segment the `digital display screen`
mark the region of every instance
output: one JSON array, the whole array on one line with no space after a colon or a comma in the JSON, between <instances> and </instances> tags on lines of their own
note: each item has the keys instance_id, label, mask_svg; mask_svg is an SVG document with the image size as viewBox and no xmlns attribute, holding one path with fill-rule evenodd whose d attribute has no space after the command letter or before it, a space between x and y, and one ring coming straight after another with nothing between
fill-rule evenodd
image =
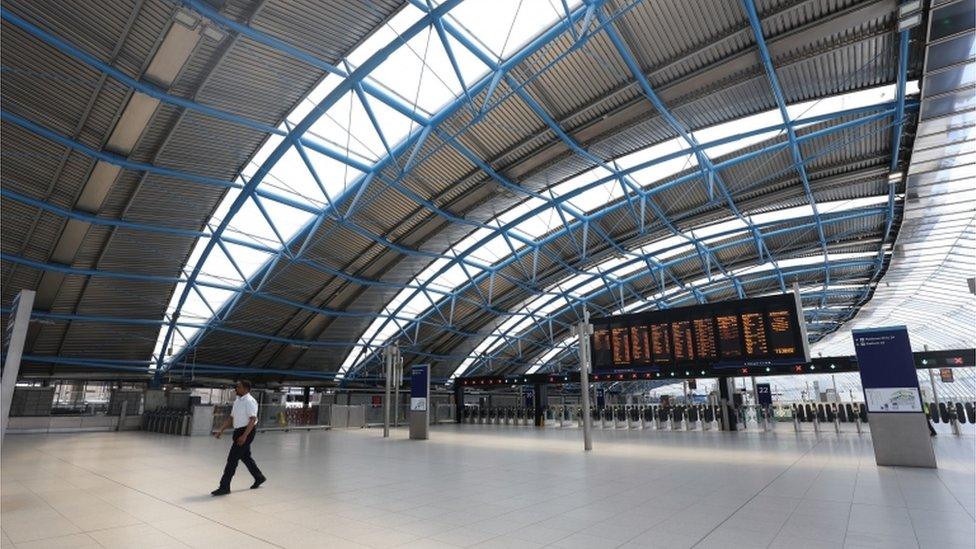
<instances>
[{"instance_id":1,"label":"digital display screen","mask_svg":"<svg viewBox=\"0 0 976 549\"><path fill-rule=\"evenodd\" d=\"M648 364L652 361L649 337L649 326L641 325L630 327L631 356L634 363Z\"/></svg>"},{"instance_id":2,"label":"digital display screen","mask_svg":"<svg viewBox=\"0 0 976 549\"><path fill-rule=\"evenodd\" d=\"M595 320L592 350L593 365L596 370L631 368L662 368L679 364L719 368L761 364L786 364L796 361L808 361L809 357L796 294L782 294L774 296L645 312Z\"/></svg>"},{"instance_id":3,"label":"digital display screen","mask_svg":"<svg viewBox=\"0 0 976 549\"><path fill-rule=\"evenodd\" d=\"M719 335L719 347L721 355L723 359L741 359L744 355L742 348L741 333L739 326L738 314L727 314L716 317L716 321Z\"/></svg>"},{"instance_id":4,"label":"digital display screen","mask_svg":"<svg viewBox=\"0 0 976 549\"><path fill-rule=\"evenodd\" d=\"M613 361L615 365L626 365L631 363L628 334L628 327L615 327L611 329L611 339L613 351Z\"/></svg>"},{"instance_id":5,"label":"digital display screen","mask_svg":"<svg viewBox=\"0 0 976 549\"><path fill-rule=\"evenodd\" d=\"M719 358L712 317L694 319L693 323L695 336L695 344L698 358L702 360L713 361Z\"/></svg>"},{"instance_id":6,"label":"digital display screen","mask_svg":"<svg viewBox=\"0 0 976 549\"><path fill-rule=\"evenodd\" d=\"M612 355L610 339L610 329L606 327L600 327L594 326L594 332L592 336L591 346L593 358L592 359L594 368L603 368L612 367Z\"/></svg>"},{"instance_id":7,"label":"digital display screen","mask_svg":"<svg viewBox=\"0 0 976 549\"><path fill-rule=\"evenodd\" d=\"M668 364L672 363L670 340L669 332L667 324L651 324L650 328L651 332L651 339L654 364Z\"/></svg>"},{"instance_id":8,"label":"digital display screen","mask_svg":"<svg viewBox=\"0 0 976 549\"><path fill-rule=\"evenodd\" d=\"M787 310L773 310L768 312L769 338L769 345L773 355L780 356L789 356L796 353L796 344L793 335L794 330L792 325L791 316L791 312Z\"/></svg>"},{"instance_id":9,"label":"digital display screen","mask_svg":"<svg viewBox=\"0 0 976 549\"><path fill-rule=\"evenodd\" d=\"M671 323L672 341L672 348L675 361L679 363L694 360L695 356L693 345L693 340L690 321L679 321Z\"/></svg>"},{"instance_id":10,"label":"digital display screen","mask_svg":"<svg viewBox=\"0 0 976 549\"><path fill-rule=\"evenodd\" d=\"M744 347L746 356L750 358L755 358L766 357L768 354L768 347L766 338L764 316L762 312L745 312L740 315L742 324Z\"/></svg>"}]
</instances>

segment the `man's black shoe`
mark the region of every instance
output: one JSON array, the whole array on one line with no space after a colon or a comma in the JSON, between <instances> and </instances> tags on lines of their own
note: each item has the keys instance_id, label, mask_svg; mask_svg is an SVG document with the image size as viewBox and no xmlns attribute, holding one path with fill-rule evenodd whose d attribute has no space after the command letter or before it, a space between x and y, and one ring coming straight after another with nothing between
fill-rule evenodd
<instances>
[{"instance_id":1,"label":"man's black shoe","mask_svg":"<svg viewBox=\"0 0 976 549\"><path fill-rule=\"evenodd\" d=\"M212 497L213 496L219 496L226 495L230 493L230 489L228 488L219 488L211 492Z\"/></svg>"},{"instance_id":2,"label":"man's black shoe","mask_svg":"<svg viewBox=\"0 0 976 549\"><path fill-rule=\"evenodd\" d=\"M255 480L255 482L251 485L250 489L255 489L257 488L267 480L264 476L262 478Z\"/></svg>"}]
</instances>

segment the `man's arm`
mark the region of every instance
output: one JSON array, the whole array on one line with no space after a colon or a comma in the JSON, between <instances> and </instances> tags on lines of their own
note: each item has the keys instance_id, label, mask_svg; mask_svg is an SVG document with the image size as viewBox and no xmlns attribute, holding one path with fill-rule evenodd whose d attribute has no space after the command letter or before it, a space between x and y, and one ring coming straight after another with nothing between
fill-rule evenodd
<instances>
[{"instance_id":1,"label":"man's arm","mask_svg":"<svg viewBox=\"0 0 976 549\"><path fill-rule=\"evenodd\" d=\"M256 424L256 416L252 416L249 418L249 422L243 434L237 439L237 444L242 447L253 430Z\"/></svg>"},{"instance_id":2,"label":"man's arm","mask_svg":"<svg viewBox=\"0 0 976 549\"><path fill-rule=\"evenodd\" d=\"M214 437L218 439L220 438L224 430L228 429L232 424L232 415L229 415L225 420L218 430L214 433Z\"/></svg>"}]
</instances>

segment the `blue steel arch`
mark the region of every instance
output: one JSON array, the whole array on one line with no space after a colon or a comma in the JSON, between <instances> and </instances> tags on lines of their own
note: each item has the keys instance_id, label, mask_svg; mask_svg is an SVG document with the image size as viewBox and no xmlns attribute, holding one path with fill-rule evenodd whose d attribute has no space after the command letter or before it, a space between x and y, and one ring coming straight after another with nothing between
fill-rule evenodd
<instances>
[{"instance_id":1,"label":"blue steel arch","mask_svg":"<svg viewBox=\"0 0 976 549\"><path fill-rule=\"evenodd\" d=\"M603 15L599 7L604 2L590 2L571 12L567 10L566 19L561 21L538 39L516 57L502 64L495 64L490 74L476 85L465 89L464 97L465 101L458 101L452 104L438 115L429 119L416 120L421 123L423 128L420 132L409 136L404 142L394 148L397 153L406 153L414 145L406 169L416 165L416 155L424 141L433 131L439 121L444 119L449 113L466 106L474 107L472 96L487 89L485 100L480 110L482 116L491 107L489 100L502 78L509 81L508 69L515 65L518 59L522 58L535 48L540 47L556 36L566 32L572 32L577 39L577 47L581 46L593 34L601 30L608 33L614 31L609 24L620 14L615 14L609 18ZM196 286L205 284L197 279L200 269L214 246L220 247L222 242L232 242L232 237L223 234L228 221L233 215L228 215L220 226L216 230L195 235L201 237L208 237L208 246L195 267L191 276L183 280L186 285L177 307L168 324L166 339L169 342L173 332L179 324L179 313L189 292L195 290ZM834 128L830 128L831 132L840 130L873 120L894 115L895 122L894 127L900 132L902 117L905 109L904 86L904 78L907 53L907 32L902 32L899 87L899 99L892 109L885 109L880 113L852 123L842 124ZM350 74L332 66L330 71L329 66L313 57L278 41L274 46L284 49L290 49L290 53L300 57L304 56L306 61L310 62L315 66L346 78L345 82L351 82L348 88L358 93L368 91L375 94L375 89L365 89L371 84L363 79L369 71L361 72L354 71ZM256 188L273 163L270 156L259 173L260 177L253 178L243 186L235 182L221 182L211 181L204 178L198 178L200 184L218 184L229 187L241 188L242 192L235 204L238 208L250 197L259 197L271 200L281 200L279 196L272 193L267 193L261 189ZM442 4L432 11L425 5L415 2L423 10L428 12L423 18L412 26L411 31L416 32L429 25L433 25L441 36L445 33L451 33L457 37L461 36L449 22L442 21L441 17L448 12L450 8L457 4L457 1ZM360 165L356 166L367 171L367 175L351 187L348 193L339 198L339 203L350 198L352 202L347 210L346 217L354 207L365 189L370 183L376 173L394 156L394 152L388 147L388 155L379 163L371 167ZM719 178L716 182L715 171L722 167L713 165L701 151L706 148L696 142L685 132L690 147L678 154L695 154L699 159L699 165L705 179L719 185L720 191L725 187ZM209 115L228 120L250 127L255 127L256 123L229 113L224 113L208 107L197 105L191 102L165 95L158 96L158 92L148 88L145 92L150 94L157 93L156 97L168 102L182 101L189 104L181 106L203 112ZM205 4L197 0L186 0L187 5L224 25L253 38L263 36L248 27L235 22L224 19ZM307 124L300 124L295 128L291 128L286 132L280 129L267 127L261 129L277 135L284 134L289 138L281 144L276 152L280 156L288 146L295 146L301 153L301 146L295 143L295 139L301 142L303 129L307 129L311 122ZM166 169L147 165L139 165L120 158L115 158L99 151L86 151L92 156L98 158L100 154L104 159L122 165L128 169L139 169L147 171L161 171ZM622 185L626 185L638 194L643 206L644 201L650 202L653 192L642 193L639 187L635 189L633 183L625 183L627 170L620 170L612 169L613 176L619 179ZM787 131L790 136L790 140L788 144L779 145L765 152L777 151L787 146L794 148L804 138L797 138L793 131L793 124L784 116L786 122L778 127ZM590 216L579 216L573 228L583 225L585 231L591 221L600 218L613 210L606 210ZM492 266L475 277L469 277L468 285L475 284L475 279L483 280L485 276L494 276L500 267ZM3 119L13 121L23 126L32 125L29 121L22 119L13 114L4 112ZM525 82L520 85L513 84L511 93L517 93L524 99L532 99L524 89ZM641 84L647 96L653 100L653 92L638 70L635 75L638 81L644 80ZM544 248L544 244L532 243L526 248L526 252L539 253ZM703 264L706 260L705 256L713 255L714 251L703 244L697 243L703 253ZM885 236L890 232L893 213L893 201L890 201L889 216ZM315 223L319 223L330 213L326 210L314 212L316 216ZM562 203L569 199L569 197L559 200L547 200L546 207L553 205L562 208ZM795 159L795 167L802 171L805 160L801 157ZM753 235L758 247L762 247L760 232L754 231ZM130 84L136 89L142 91L146 84L135 81ZM402 37L384 48L378 55L390 48L394 48L395 42L403 42L407 40ZM413 291L417 292L436 291L426 287L426 283ZM289 207L300 207L308 212L308 206L297 203L288 203ZM618 246L616 242L606 234L600 236L607 240L612 246ZM510 312L493 310L489 307L486 311L493 314L511 314ZM311 225L299 233L299 237L312 231L315 225ZM396 106L390 105L401 113L405 110L414 112L402 105ZM170 175L174 175L178 177L192 177L192 174L182 174L171 171ZM583 33L578 33L576 29L576 23L583 22ZM897 162L897 148L893 147L894 152L892 161L893 167ZM880 259L883 255L883 248L879 253L879 260L876 264L876 268L880 271L881 265ZM452 299L456 298L463 288L450 292ZM42 134L45 130L34 124L32 130ZM559 134L558 126L546 120L547 124ZM583 272L566 264L567 272ZM163 354L161 354L157 363L157 368L163 367ZM655 104L663 116L667 111L662 105ZM248 288L237 288L238 295L248 292ZM689 175L680 182L691 181L697 177ZM336 151L318 151L328 155L337 155ZM822 228L818 214L817 225L822 237ZM517 186L507 181L507 186L519 191ZM456 141L455 136L445 140L449 144ZM316 143L302 143L302 145L307 145L311 148L316 147ZM567 223L563 235L571 230L571 226ZM678 133L682 133L680 125L674 120ZM325 112L321 104L314 112ZM703 299L706 293L696 294L697 299ZM334 93L325 99L334 98L342 94ZM64 143L74 147L83 147L76 143ZM520 235L513 235L502 233L509 237L518 239ZM8 12L4 12L4 20L10 20ZM330 310L328 314L340 314L343 312ZM276 250L280 257L283 251L289 247L285 245L284 250ZM391 315L377 315L388 319L396 314ZM775 87L775 75L773 71L771 79ZM540 110L540 116L547 116L544 110ZM751 2L746 1L747 10L751 7ZM761 42L761 31L759 31L757 39ZM424 318L417 318L414 322L422 322ZM211 323L207 323L207 328L215 328ZM894 144L898 143L901 138L894 138ZM746 158L736 158L736 162L743 161ZM436 211L436 206L430 204L432 211ZM52 136L50 131L48 136L57 140L57 136ZM487 227L483 224L473 224L474 226ZM430 309L424 316L434 313ZM782 275L777 277L782 285ZM277 40L271 37L264 37L272 41ZM569 139L563 133L560 138ZM405 253L410 253L412 250L401 250ZM478 51L476 47L472 50L473 54ZM835 117L824 117L824 121ZM112 67L98 67L106 70ZM517 257L519 253L514 253L512 257ZM629 4L630 8L638 2ZM544 201L547 197L539 195ZM390 100L395 104L395 97ZM227 117L238 117L236 120ZM577 152L582 150L576 146ZM268 248L263 251L273 251ZM626 206L622 203L618 207ZM474 159L480 162L475 155ZM630 199L629 192L626 198ZM461 43L467 47L469 44ZM307 303L301 305L308 307ZM763 45L760 50L765 50ZM769 63L768 68L773 68ZM705 159L704 164L700 159ZM10 259L5 255L5 260ZM873 112L865 110L861 112ZM396 181L390 184L396 185ZM635 167L631 170L640 169ZM591 26L595 27L589 31ZM385 100L380 96L381 101ZM260 205L259 201L254 201ZM332 211L337 213L337 209ZM135 226L139 224L129 224ZM718 267L722 269L720 263ZM308 122L308 118L304 122ZM164 347L168 346L168 342Z\"/></svg>"}]
</instances>

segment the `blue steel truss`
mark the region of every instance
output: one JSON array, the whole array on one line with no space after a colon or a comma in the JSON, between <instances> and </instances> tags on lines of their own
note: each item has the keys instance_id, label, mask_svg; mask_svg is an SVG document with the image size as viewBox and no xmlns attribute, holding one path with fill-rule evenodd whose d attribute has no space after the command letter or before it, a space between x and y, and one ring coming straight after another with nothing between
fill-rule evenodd
<instances>
[{"instance_id":1,"label":"blue steel truss","mask_svg":"<svg viewBox=\"0 0 976 549\"><path fill-rule=\"evenodd\" d=\"M181 327L200 329L181 352L167 361L162 351L153 364L158 373L186 365L186 352L212 331L301 346L349 348L350 341L302 340L236 329L224 324L242 296L252 296L326 316L374 318L397 326L396 338L410 344L406 352L430 360L462 360L467 357L425 352L425 342L416 336L424 325L465 337L484 337L453 326L453 309L457 302L469 303L487 315L529 318L533 329L548 327L549 337L540 341L517 333L501 333L504 343L478 363L525 365L526 359L503 359L499 353L516 345L528 358L550 349L571 326L559 318L586 306L603 314L611 311L596 304L596 299L619 292L621 305L651 299L650 306L665 307L690 299L701 302L731 286L741 298L746 282L771 281L785 291L788 276L817 272L823 275L817 310L807 312L814 332L833 329L856 311L824 311L827 297L837 295L829 286L844 279L830 274L836 269L870 267L874 282L881 273L895 214L895 187L890 187L888 206L826 216L817 209L805 167L811 161L849 143L842 141L804 157L799 147L805 142L890 119L892 132L892 172L898 167L898 152L906 111L917 107L905 99L908 47L908 31L900 34L898 97L891 103L791 121L753 1L742 0L783 122L703 144L663 104L613 23L640 2L636 0L610 14L604 13L604 0L590 0L572 11L564 2L565 16L514 55L501 61L474 43L445 16L462 0L446 0L434 7L418 0L410 2L424 13L416 22L355 69L340 68L247 25L225 18L202 0L183 0L183 4L219 25L328 73L341 82L299 123L278 128L170 94L126 75L82 50L1 8L2 19L133 89L167 103L283 139L252 176L242 182L226 181L137 162L90 148L16 114L2 111L2 119L93 158L134 170L240 191L223 220L204 231L190 231L91 216L7 191L3 197L65 217L95 224L202 239L203 251L187 275L170 277L74 268L3 254L2 260L73 275L114 277L183 286L172 314L160 320L48 314L48 320L161 326L164 352ZM527 84L600 33L608 38L652 108L688 146L680 151L624 169L593 154L574 140L528 91ZM611 174L558 197L528 190L504 177L458 138L510 96L517 96L575 154ZM503 225L481 223L451 213L412 191L403 181L416 167L445 146L455 150L504 189L542 202L540 206ZM377 183L390 187L430 212L456 223L490 232L467 250L449 256L406 247L355 224L354 213L367 204L366 190ZM756 223L740 211L721 175L722 170L788 149L813 212L812 221L783 229ZM389 55L428 27L437 32L463 92L430 118L417 113L415 106L373 84L368 77ZM371 313L322 308L276 296L265 288L280 261L297 262L320 273L363 285L385 287L427 296L433 305L418 315L405 314L402 305L389 312ZM327 220L333 231L341 227L405 255L448 261L421 284L401 284L360 277L317 263L305 256L320 230ZM649 208L665 230L693 245L709 283L690 287L670 270L682 257L663 262L637 256L602 228L598 222L616 211L628 212L646 235L644 213ZM711 246L680 231L653 198L668 189L696 183L705 184L712 204L722 204L748 228L746 237ZM348 92L356 93L387 153L371 166L304 134L333 105ZM885 230L877 258L869 261L829 261L824 226L879 214L885 215ZM294 147L327 199L322 209L258 187L278 161ZM821 267L782 268L765 239L782 233L816 230L824 259ZM544 315L504 310L493 305L493 287L499 277L530 294L565 301L566 306ZM579 286L544 290L537 286L536 262L541 254L568 274L602 278L603 287L582 297L572 293ZM330 196L305 152L309 149L365 173L339 196ZM227 234L229 224L249 201L255 204L281 244L269 245ZM645 189L630 176L635 172L687 154L696 157L698 170ZM772 265L771 274L737 276L718 260L717 252L745 243L755 244L758 262ZM704 152L707 148L771 131L784 131L788 139L715 163ZM511 69L564 34L573 36L573 46L520 82ZM566 203L584 192L611 181L623 188L624 198L591 212L577 212ZM285 239L261 201L275 202L313 214L314 218L290 239ZM369 104L377 100L419 126L399 143L390 143ZM246 282L239 286L199 278L209 256L219 248ZM539 239L527 238L516 230L519 224L550 208L558 213L563 225ZM488 74L472 85L464 80L448 35L488 68ZM255 275L246 276L225 244L236 244L273 256ZM489 266L471 258L472 252L500 234L509 244L511 255ZM644 296L631 282L649 273L661 280L661 293L669 282L680 289L666 300ZM597 274L583 268L602 245L629 260ZM201 297L214 316L204 323L181 320L181 313L191 292ZM468 280L448 292L431 284L455 265L463 268ZM579 249L579 260L570 264L548 245L568 235ZM468 126L450 135L442 123L464 108L474 114ZM211 307L201 292L202 287L233 291L233 297L221 307ZM505 272L505 268L528 257L534 265L524 280ZM636 264L645 264L648 270L628 277L613 277L614 272ZM826 128L798 135L795 127L816 123L834 123ZM364 347L372 355L387 342L371 340ZM871 296L867 286L855 294L858 306ZM441 141L433 150L420 154L432 135ZM201 371L224 372L237 366L210 365ZM384 175L384 169L397 165L397 176ZM819 319L832 319L822 330ZM569 346L554 361L573 350ZM479 288L488 281L487 295Z\"/></svg>"}]
</instances>

